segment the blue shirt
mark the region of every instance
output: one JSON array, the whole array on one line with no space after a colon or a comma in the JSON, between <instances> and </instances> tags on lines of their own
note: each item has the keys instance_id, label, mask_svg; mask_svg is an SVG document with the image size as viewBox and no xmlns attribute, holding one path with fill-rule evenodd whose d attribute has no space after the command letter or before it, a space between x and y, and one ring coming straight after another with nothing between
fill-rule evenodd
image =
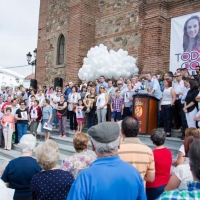
<instances>
[{"instance_id":1,"label":"blue shirt","mask_svg":"<svg viewBox=\"0 0 200 200\"><path fill-rule=\"evenodd\" d=\"M30 184L32 177L36 174L41 171L41 167L40 167L37 162L34 158L27 156L23 156L25 157L20 157L10 161L5 170L1 178L4 182L9 183L9 188L15 189L14 199L15 198L30 198L31 196L30 188Z\"/></svg>"},{"instance_id":2,"label":"blue shirt","mask_svg":"<svg viewBox=\"0 0 200 200\"><path fill-rule=\"evenodd\" d=\"M142 179L138 171L131 165L123 161L117 156L113 156L109 157L99 158L92 163L90 167L82 171L78 176L72 186L69 194L67 199L70 200L130 200L146 200L146 197Z\"/></svg>"},{"instance_id":3,"label":"blue shirt","mask_svg":"<svg viewBox=\"0 0 200 200\"><path fill-rule=\"evenodd\" d=\"M99 83L97 84L96 89L96 93L98 96L99 92L99 87L103 85L105 88L108 88L108 83L104 81L105 82ZM106 91L106 90L105 89L105 91Z\"/></svg>"},{"instance_id":4,"label":"blue shirt","mask_svg":"<svg viewBox=\"0 0 200 200\"><path fill-rule=\"evenodd\" d=\"M65 94L65 101L67 102L68 101L68 97L71 92L72 92L72 88L67 88L64 94Z\"/></svg>"},{"instance_id":5,"label":"blue shirt","mask_svg":"<svg viewBox=\"0 0 200 200\"><path fill-rule=\"evenodd\" d=\"M160 100L162 97L162 92L160 88L160 85L157 79L152 78L151 81L146 81L146 87L150 87L150 91L149 91L150 93L153 89L154 90L153 94L151 95Z\"/></svg>"}]
</instances>

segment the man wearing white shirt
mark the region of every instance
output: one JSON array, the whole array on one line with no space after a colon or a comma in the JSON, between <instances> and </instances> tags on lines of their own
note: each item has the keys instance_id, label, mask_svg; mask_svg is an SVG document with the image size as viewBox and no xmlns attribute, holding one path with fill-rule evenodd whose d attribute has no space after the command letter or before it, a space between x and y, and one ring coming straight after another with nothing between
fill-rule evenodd
<instances>
[{"instance_id":1,"label":"man wearing white shirt","mask_svg":"<svg viewBox=\"0 0 200 200\"><path fill-rule=\"evenodd\" d=\"M82 79L82 84L80 86L80 92L82 88L82 86L86 86L87 87L86 79Z\"/></svg>"},{"instance_id":2,"label":"man wearing white shirt","mask_svg":"<svg viewBox=\"0 0 200 200\"><path fill-rule=\"evenodd\" d=\"M182 77L180 73L177 73L173 76L176 77L176 82L174 83L173 81L172 87L174 88L176 95L176 99L174 108L173 117L174 117L174 121L176 129L179 129L182 125L181 117L180 113L182 109L181 101L181 97L183 93L184 85L184 81L183 83Z\"/></svg>"},{"instance_id":3,"label":"man wearing white shirt","mask_svg":"<svg viewBox=\"0 0 200 200\"><path fill-rule=\"evenodd\" d=\"M122 83L122 87L125 88L128 86L126 85L128 84L124 83L124 79L121 75L121 77L119 77L118 81L121 81Z\"/></svg>"}]
</instances>

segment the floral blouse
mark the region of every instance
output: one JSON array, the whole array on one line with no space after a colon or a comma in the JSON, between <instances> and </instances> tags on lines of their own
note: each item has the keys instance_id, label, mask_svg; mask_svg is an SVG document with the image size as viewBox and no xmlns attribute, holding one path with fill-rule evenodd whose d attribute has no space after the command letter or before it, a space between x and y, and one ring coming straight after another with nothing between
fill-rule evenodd
<instances>
[{"instance_id":1,"label":"floral blouse","mask_svg":"<svg viewBox=\"0 0 200 200\"><path fill-rule=\"evenodd\" d=\"M73 175L75 179L79 173L86 168L87 168L96 160L96 156L92 155L85 151L84 152L78 153L76 153L72 156L63 161L63 166L62 164L61 169L67 171L71 172L72 176Z\"/></svg>"}]
</instances>

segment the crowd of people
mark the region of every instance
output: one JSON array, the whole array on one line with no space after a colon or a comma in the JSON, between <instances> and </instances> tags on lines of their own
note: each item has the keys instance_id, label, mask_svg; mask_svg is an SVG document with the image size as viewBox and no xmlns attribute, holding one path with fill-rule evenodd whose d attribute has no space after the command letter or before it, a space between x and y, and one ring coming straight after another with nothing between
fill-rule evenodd
<instances>
[{"instance_id":1,"label":"crowd of people","mask_svg":"<svg viewBox=\"0 0 200 200\"><path fill-rule=\"evenodd\" d=\"M8 187L15 189L14 200L67 199L146 199L150 200L159 199L198 199L200 191L200 159L199 155L200 149L200 134L198 129L200 120L200 113L198 106L200 99L199 89L200 71L197 65L195 75L190 75L187 69L179 69L174 73L168 72L162 76L155 74L148 73L139 80L140 76L136 75L130 79L119 78L116 83L112 80L107 80L102 76L94 82L83 80L80 85L75 85L70 81L64 88L58 87L42 88L37 90L33 89L16 88L13 92L7 88L0 96L0 117L1 121L0 134L0 145L4 143L4 149L10 151L13 143L17 143L21 149L22 157L10 161L3 172L1 178ZM164 129L154 129L150 137L155 147L153 151L137 137L140 127L139 121L132 116L134 95L138 93L153 96L158 100L158 127L163 125ZM56 166L59 160L59 151L58 144L49 138L52 128L59 128L59 138L66 138L68 132L74 133L73 143L76 153L62 161L60 167ZM178 129L183 134L179 137L184 141L175 160L172 157L171 151L164 146L166 136L170 137L172 128ZM35 150L36 161L32 156L36 145L37 132L43 132L46 140L40 143ZM91 140L92 149L96 154L87 152L89 139ZM87 134L81 132L84 126L88 128ZM67 130L67 120L69 120L70 130Z\"/></svg>"},{"instance_id":2,"label":"crowd of people","mask_svg":"<svg viewBox=\"0 0 200 200\"><path fill-rule=\"evenodd\" d=\"M90 128L87 133L76 133L73 139L73 143L76 153L62 161L61 166L57 165L59 159L59 151L58 144L50 139L40 143L35 150L36 142L36 138L31 134L25 134L21 139L19 145L21 152L20 157L10 161L3 172L0 182L0 196L5 200L10 199L6 190L6 186L15 190L14 196L14 200L40 200L44 199L51 200L81 200L120 199L134 200L138 199L145 200L154 200L158 199L162 200L189 199L199 200L200 186L200 158L199 154L200 150L200 134L198 129L194 128L190 128L186 129L186 137L177 156L177 160L173 162L171 151L164 146L166 135L161 129L154 129L151 134L151 139L156 148L152 151L149 147L142 143L138 137L139 129L139 122L136 118L128 116L118 123L114 122L103 122ZM95 155L87 151L88 147L89 138ZM32 158L34 151L36 159Z\"/></svg>"}]
</instances>

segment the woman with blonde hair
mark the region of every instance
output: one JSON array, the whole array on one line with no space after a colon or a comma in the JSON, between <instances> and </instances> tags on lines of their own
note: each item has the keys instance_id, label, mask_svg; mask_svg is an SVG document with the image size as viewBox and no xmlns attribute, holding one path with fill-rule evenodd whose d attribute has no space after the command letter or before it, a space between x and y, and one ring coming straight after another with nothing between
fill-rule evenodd
<instances>
[{"instance_id":1,"label":"woman with blonde hair","mask_svg":"<svg viewBox=\"0 0 200 200\"><path fill-rule=\"evenodd\" d=\"M181 164L188 163L189 161L187 157L185 157L185 153L184 144L182 144L179 150L179 152L177 158L173 163L173 166L177 166ZM185 131L185 139L191 136L200 137L200 133L198 129L196 128L187 128Z\"/></svg>"},{"instance_id":2,"label":"woman with blonde hair","mask_svg":"<svg viewBox=\"0 0 200 200\"><path fill-rule=\"evenodd\" d=\"M60 200L67 199L67 196L69 192L71 186L74 180L72 174L67 171L63 171L63 170L57 168L57 163L59 159L59 151L58 144L52 140L49 139L44 142L39 144L36 149L36 158L38 162L38 164L42 167L42 171L33 176L31 183L31 187L32 197L34 199L53 199Z\"/></svg>"},{"instance_id":3,"label":"woman with blonde hair","mask_svg":"<svg viewBox=\"0 0 200 200\"><path fill-rule=\"evenodd\" d=\"M88 136L85 134L81 132L80 133L76 133L73 140L73 144L76 151L76 153L72 156L63 161L63 166L62 164L61 169L68 171L76 178L77 176L83 169L88 168L93 161L96 160L96 156L92 155L91 154L87 152L88 144Z\"/></svg>"}]
</instances>

